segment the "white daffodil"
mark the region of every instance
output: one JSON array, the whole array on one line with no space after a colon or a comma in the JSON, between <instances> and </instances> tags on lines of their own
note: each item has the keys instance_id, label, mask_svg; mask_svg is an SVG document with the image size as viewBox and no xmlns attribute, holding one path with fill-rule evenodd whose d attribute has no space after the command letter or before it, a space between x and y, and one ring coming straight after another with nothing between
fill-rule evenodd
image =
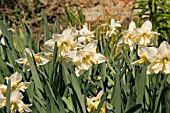
<instances>
[{"instance_id":1,"label":"white daffodil","mask_svg":"<svg viewBox=\"0 0 170 113\"><path fill-rule=\"evenodd\" d=\"M83 25L83 28L79 31L79 35L80 35L78 38L78 42L80 43L84 43L85 42L86 43L90 41L94 38L94 32L89 31L86 25Z\"/></svg>"},{"instance_id":2,"label":"white daffodil","mask_svg":"<svg viewBox=\"0 0 170 113\"><path fill-rule=\"evenodd\" d=\"M160 71L165 74L170 74L170 45L167 43L169 42L163 41L160 45L158 49L157 50L157 54L156 54L151 62L152 63L148 66L147 73L147 74L151 74L155 73L156 74L160 72Z\"/></svg>"},{"instance_id":3,"label":"white daffodil","mask_svg":"<svg viewBox=\"0 0 170 113\"><path fill-rule=\"evenodd\" d=\"M112 37L110 36L113 36L111 35L115 33L116 27L121 27L121 26L120 22L122 21L117 21L117 22L113 19L111 19L110 31L108 31L106 32L106 36Z\"/></svg>"},{"instance_id":4,"label":"white daffodil","mask_svg":"<svg viewBox=\"0 0 170 113\"><path fill-rule=\"evenodd\" d=\"M133 49L133 47L137 40L135 34L136 36L135 32L136 24L132 21L129 25L129 26L128 30L124 32L123 37L123 43L124 43L129 45L131 50Z\"/></svg>"},{"instance_id":5,"label":"white daffodil","mask_svg":"<svg viewBox=\"0 0 170 113\"><path fill-rule=\"evenodd\" d=\"M140 59L132 63L133 64L144 64L142 63L150 64L153 60L154 57L157 53L157 48L155 47L139 47L138 50L138 55L140 58Z\"/></svg>"},{"instance_id":6,"label":"white daffodil","mask_svg":"<svg viewBox=\"0 0 170 113\"><path fill-rule=\"evenodd\" d=\"M24 104L24 102L22 100L23 96L22 93L21 93L17 90L15 90L11 92L10 103L10 107L11 113L16 113L18 110L19 113L23 113L24 111L29 112L33 111L28 107L32 105L28 105Z\"/></svg>"},{"instance_id":7,"label":"white daffodil","mask_svg":"<svg viewBox=\"0 0 170 113\"><path fill-rule=\"evenodd\" d=\"M69 28L65 29L62 33L63 34L53 34L53 35L52 39L49 40L44 43L46 44L44 44L46 48L50 49L48 50L53 50L54 48L55 42L57 43L58 51L57 50L58 54L58 57L62 56L64 57L66 53L68 53L70 51L74 50L77 46L77 44L74 40L75 37L77 33L76 32L73 28Z\"/></svg>"},{"instance_id":8,"label":"white daffodil","mask_svg":"<svg viewBox=\"0 0 170 113\"><path fill-rule=\"evenodd\" d=\"M8 81L10 78L11 82L11 87L12 91L15 90L20 90L24 92L26 88L30 85L30 82L21 82L22 78L22 75L20 73L16 72L12 74L9 78L7 77L5 78L8 84ZM20 82L22 83L19 83Z\"/></svg>"},{"instance_id":9,"label":"white daffodil","mask_svg":"<svg viewBox=\"0 0 170 113\"><path fill-rule=\"evenodd\" d=\"M106 59L102 54L98 53L96 53L97 44L97 40L96 40L89 42L82 50L76 51L72 51L67 54L66 53L66 58L70 60L76 65L76 69L75 69L77 77L78 76L79 76L87 70L93 65L91 64L99 64L105 61Z\"/></svg>"},{"instance_id":10,"label":"white daffodil","mask_svg":"<svg viewBox=\"0 0 170 113\"><path fill-rule=\"evenodd\" d=\"M137 37L138 45L143 46L147 46L148 44L152 44L152 42L155 36L158 35L159 35L159 33L151 31L152 29L152 23L148 20L146 21L142 24L141 28L136 29L137 31Z\"/></svg>"},{"instance_id":11,"label":"white daffodil","mask_svg":"<svg viewBox=\"0 0 170 113\"><path fill-rule=\"evenodd\" d=\"M38 53L35 54L33 50L30 50L28 47L27 49L26 47L25 52L29 54L29 55L33 62L35 59L36 65L38 68L40 64L41 65L44 65L49 62L49 61L50 60L45 57L43 57L43 53L42 52ZM17 63L24 64L23 67L23 71L26 72L24 71L29 71L30 70L29 63L27 57L23 58L21 58L16 60Z\"/></svg>"},{"instance_id":12,"label":"white daffodil","mask_svg":"<svg viewBox=\"0 0 170 113\"><path fill-rule=\"evenodd\" d=\"M96 97L91 98L87 98L87 108L88 112L91 112L89 113L94 112L96 112L94 111L98 109L97 108L100 102L101 98L103 94L103 91L100 91L97 95ZM106 102L104 102L101 108L100 113L106 113L106 106L109 110L111 108L107 106L112 106Z\"/></svg>"}]
</instances>

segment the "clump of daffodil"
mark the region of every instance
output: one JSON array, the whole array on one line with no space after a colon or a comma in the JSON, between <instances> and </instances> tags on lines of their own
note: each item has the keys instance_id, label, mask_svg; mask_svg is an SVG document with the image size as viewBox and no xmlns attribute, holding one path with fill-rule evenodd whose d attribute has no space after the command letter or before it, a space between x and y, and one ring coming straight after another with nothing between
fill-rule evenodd
<instances>
[{"instance_id":1,"label":"clump of daffodil","mask_svg":"<svg viewBox=\"0 0 170 113\"><path fill-rule=\"evenodd\" d=\"M87 27L86 24L85 26L84 24L82 29L78 31L79 36L78 37L78 43L85 43L85 44L94 39L95 35L94 37L94 31L91 32Z\"/></svg>"},{"instance_id":2,"label":"clump of daffodil","mask_svg":"<svg viewBox=\"0 0 170 113\"><path fill-rule=\"evenodd\" d=\"M39 65L44 65L49 62L49 58L48 60L44 55L43 57L43 52L37 53L35 55L34 51L28 48L25 48L25 55L27 53L32 60L33 62L35 59L36 66L39 67ZM24 71L29 71L30 70L29 63L27 57L23 58L21 58L16 60L17 63L23 64L23 71L26 72Z\"/></svg>"},{"instance_id":3,"label":"clump of daffodil","mask_svg":"<svg viewBox=\"0 0 170 113\"><path fill-rule=\"evenodd\" d=\"M148 20L146 21L142 24L141 28L136 28L136 24L132 21L129 26L129 29L127 30L123 33L123 37L121 41L118 43L121 44L123 43L128 45L130 46L130 50L132 51L134 46L137 45L141 46L145 46L152 45L153 43L154 37L160 34L156 32L153 32L152 29L152 23Z\"/></svg>"},{"instance_id":4,"label":"clump of daffodil","mask_svg":"<svg viewBox=\"0 0 170 113\"><path fill-rule=\"evenodd\" d=\"M136 30L137 32L136 31L137 35L137 41L138 45L142 46L146 46L153 43L153 40L156 35L159 35L159 33L155 32L152 31L152 23L148 20L146 21L142 24L141 28L137 28Z\"/></svg>"},{"instance_id":5,"label":"clump of daffodil","mask_svg":"<svg viewBox=\"0 0 170 113\"><path fill-rule=\"evenodd\" d=\"M23 96L21 92L19 91L25 92L25 90L30 84L30 82L21 82L22 78L22 75L20 73L16 72L14 73L9 77L7 77L5 78L8 84L8 80L12 81L11 82L10 103L10 112L12 113L16 113L18 111L19 113L23 113L24 111L29 112L33 111L28 107L31 106L31 104L29 105L24 104L24 102L22 100ZM6 94L7 86L3 84L0 84L0 108L2 108L6 106L6 96L5 98Z\"/></svg>"},{"instance_id":6,"label":"clump of daffodil","mask_svg":"<svg viewBox=\"0 0 170 113\"><path fill-rule=\"evenodd\" d=\"M132 63L133 64L140 64L138 65L143 64L144 64L144 63L148 65L152 62L153 59L157 52L157 48L155 47L146 47L142 46L144 47L139 46L138 51L138 55L140 58L140 59Z\"/></svg>"},{"instance_id":7,"label":"clump of daffodil","mask_svg":"<svg viewBox=\"0 0 170 113\"><path fill-rule=\"evenodd\" d=\"M74 65L76 66L75 71L77 76L79 76L85 72L87 70L94 64L99 64L103 62L105 62L106 58L101 54L100 53L96 53L97 44L97 40L95 40L90 42L85 46L84 47L84 48L78 51L72 51L67 54L66 53L66 58L73 62Z\"/></svg>"},{"instance_id":8,"label":"clump of daffodil","mask_svg":"<svg viewBox=\"0 0 170 113\"><path fill-rule=\"evenodd\" d=\"M62 33L63 34L53 34L52 39L49 40L45 42L44 46L50 50L53 50L56 42L57 44L58 49L57 53L58 55L56 56L60 57L62 56L62 57L66 56L64 55L69 52L70 51L71 51L75 50L77 46L77 43L78 42L74 41L74 39L77 35L77 33L75 29L73 28L69 28L65 29Z\"/></svg>"},{"instance_id":9,"label":"clump of daffodil","mask_svg":"<svg viewBox=\"0 0 170 113\"><path fill-rule=\"evenodd\" d=\"M111 19L110 30L106 32L106 36L107 36L111 37L113 33L114 35L115 33L116 27L121 27L121 23L120 25L121 21L116 21L113 19Z\"/></svg>"},{"instance_id":10,"label":"clump of daffodil","mask_svg":"<svg viewBox=\"0 0 170 113\"><path fill-rule=\"evenodd\" d=\"M169 42L163 41L160 45L158 49L154 51L156 53L152 59L151 58L151 63L148 67L147 70L147 74L151 74L155 73L156 74L160 72L162 72L164 74L170 74L170 45L167 43Z\"/></svg>"}]
</instances>

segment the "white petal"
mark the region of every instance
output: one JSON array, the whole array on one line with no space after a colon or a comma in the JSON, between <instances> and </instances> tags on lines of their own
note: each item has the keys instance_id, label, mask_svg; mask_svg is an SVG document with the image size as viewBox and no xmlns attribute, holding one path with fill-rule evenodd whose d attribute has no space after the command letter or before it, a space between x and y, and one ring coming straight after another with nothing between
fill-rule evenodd
<instances>
[{"instance_id":1,"label":"white petal","mask_svg":"<svg viewBox=\"0 0 170 113\"><path fill-rule=\"evenodd\" d=\"M113 19L111 19L111 26L114 26L115 24L115 20Z\"/></svg>"},{"instance_id":2,"label":"white petal","mask_svg":"<svg viewBox=\"0 0 170 113\"><path fill-rule=\"evenodd\" d=\"M77 51L72 51L68 52L65 56L67 59L71 59L71 60L75 58L77 53Z\"/></svg>"},{"instance_id":3,"label":"white petal","mask_svg":"<svg viewBox=\"0 0 170 113\"><path fill-rule=\"evenodd\" d=\"M85 51L92 51L96 50L98 41L96 40L90 42L82 49Z\"/></svg>"},{"instance_id":4,"label":"white petal","mask_svg":"<svg viewBox=\"0 0 170 113\"><path fill-rule=\"evenodd\" d=\"M33 50L29 48L25 48L25 52L29 54L34 54L34 51Z\"/></svg>"},{"instance_id":5,"label":"white petal","mask_svg":"<svg viewBox=\"0 0 170 113\"><path fill-rule=\"evenodd\" d=\"M142 24L141 28L147 31L151 31L152 29L152 23L148 20L146 21Z\"/></svg>"},{"instance_id":6,"label":"white petal","mask_svg":"<svg viewBox=\"0 0 170 113\"><path fill-rule=\"evenodd\" d=\"M44 65L50 61L50 60L46 58L41 56L41 58L40 56L41 62L40 61L39 65Z\"/></svg>"},{"instance_id":7,"label":"white petal","mask_svg":"<svg viewBox=\"0 0 170 113\"><path fill-rule=\"evenodd\" d=\"M24 64L25 63L25 59L27 58L21 58L14 61L18 62L16 63Z\"/></svg>"},{"instance_id":8,"label":"white petal","mask_svg":"<svg viewBox=\"0 0 170 113\"><path fill-rule=\"evenodd\" d=\"M64 37L62 38L66 39L70 37L74 37L76 35L76 31L72 28L69 28L65 29L62 33L62 34Z\"/></svg>"},{"instance_id":9,"label":"white petal","mask_svg":"<svg viewBox=\"0 0 170 113\"><path fill-rule=\"evenodd\" d=\"M147 59L151 62L153 61L154 57L157 53L157 48L155 47L139 47L138 52L139 57L140 55L145 54Z\"/></svg>"},{"instance_id":10,"label":"white petal","mask_svg":"<svg viewBox=\"0 0 170 113\"><path fill-rule=\"evenodd\" d=\"M96 59L98 63L99 64L105 62L106 60L105 56L101 55L103 54L97 53L94 55L95 60Z\"/></svg>"},{"instance_id":11,"label":"white petal","mask_svg":"<svg viewBox=\"0 0 170 113\"><path fill-rule=\"evenodd\" d=\"M22 79L22 75L20 73L16 72L12 74L9 78L10 79L12 84L14 84L19 83Z\"/></svg>"},{"instance_id":12,"label":"white petal","mask_svg":"<svg viewBox=\"0 0 170 113\"><path fill-rule=\"evenodd\" d=\"M78 77L83 74L86 70L82 69L81 70L77 69L75 69L75 73Z\"/></svg>"},{"instance_id":13,"label":"white petal","mask_svg":"<svg viewBox=\"0 0 170 113\"><path fill-rule=\"evenodd\" d=\"M166 63L163 71L165 74L170 74L170 63L167 64Z\"/></svg>"},{"instance_id":14,"label":"white petal","mask_svg":"<svg viewBox=\"0 0 170 113\"><path fill-rule=\"evenodd\" d=\"M22 99L23 97L22 93L21 93L17 90L15 90L11 92L11 96L10 99L12 102L16 102Z\"/></svg>"},{"instance_id":15,"label":"white petal","mask_svg":"<svg viewBox=\"0 0 170 113\"><path fill-rule=\"evenodd\" d=\"M18 104L17 104L19 109L17 110L20 112L27 111L25 112L30 112L33 111L29 108L27 107L31 105L27 105L22 102L24 101L19 101Z\"/></svg>"},{"instance_id":16,"label":"white petal","mask_svg":"<svg viewBox=\"0 0 170 113\"><path fill-rule=\"evenodd\" d=\"M169 54L170 49L170 45L167 43L169 42L163 41L160 45L158 49L158 50L160 53L161 54Z\"/></svg>"},{"instance_id":17,"label":"white petal","mask_svg":"<svg viewBox=\"0 0 170 113\"><path fill-rule=\"evenodd\" d=\"M86 36L81 36L79 37L78 38L78 42L80 43L84 42L87 38Z\"/></svg>"},{"instance_id":18,"label":"white petal","mask_svg":"<svg viewBox=\"0 0 170 113\"><path fill-rule=\"evenodd\" d=\"M132 20L129 26L129 29L127 30L133 31L136 27L135 21L134 23Z\"/></svg>"},{"instance_id":19,"label":"white petal","mask_svg":"<svg viewBox=\"0 0 170 113\"><path fill-rule=\"evenodd\" d=\"M55 44L55 43L54 39L51 39L47 41L44 43L44 45L47 49L52 50Z\"/></svg>"}]
</instances>

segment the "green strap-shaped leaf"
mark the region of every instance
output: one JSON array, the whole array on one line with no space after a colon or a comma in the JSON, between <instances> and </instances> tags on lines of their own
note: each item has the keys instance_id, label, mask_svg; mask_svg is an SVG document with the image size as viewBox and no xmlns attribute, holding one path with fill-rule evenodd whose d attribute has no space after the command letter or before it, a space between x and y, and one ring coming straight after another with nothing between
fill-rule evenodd
<instances>
[{"instance_id":1,"label":"green strap-shaped leaf","mask_svg":"<svg viewBox=\"0 0 170 113\"><path fill-rule=\"evenodd\" d=\"M36 87L38 88L43 92L44 92L40 79L40 78L37 72L35 65L34 65L32 60L28 54L27 52L27 57L31 71L34 82Z\"/></svg>"},{"instance_id":2,"label":"green strap-shaped leaf","mask_svg":"<svg viewBox=\"0 0 170 113\"><path fill-rule=\"evenodd\" d=\"M10 113L10 95L11 91L10 93L11 89L11 80L9 79L8 81L6 95L6 103L7 113Z\"/></svg>"},{"instance_id":3,"label":"green strap-shaped leaf","mask_svg":"<svg viewBox=\"0 0 170 113\"><path fill-rule=\"evenodd\" d=\"M142 104L137 104L135 105L125 112L128 113L133 113L142 107Z\"/></svg>"},{"instance_id":4,"label":"green strap-shaped leaf","mask_svg":"<svg viewBox=\"0 0 170 113\"><path fill-rule=\"evenodd\" d=\"M83 112L84 113L86 113L86 110L85 107L86 109L85 105L83 95L82 95L80 87L78 83L77 82L76 77L77 76L73 75L71 77L72 84L74 89L76 93L82 108Z\"/></svg>"}]
</instances>

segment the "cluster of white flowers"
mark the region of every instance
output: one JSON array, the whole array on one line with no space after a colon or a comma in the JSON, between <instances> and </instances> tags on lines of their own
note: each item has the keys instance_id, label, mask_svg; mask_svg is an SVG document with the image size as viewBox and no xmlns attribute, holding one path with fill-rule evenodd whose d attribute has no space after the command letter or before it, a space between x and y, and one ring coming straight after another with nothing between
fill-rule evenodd
<instances>
[{"instance_id":1,"label":"cluster of white flowers","mask_svg":"<svg viewBox=\"0 0 170 113\"><path fill-rule=\"evenodd\" d=\"M20 73L16 72L12 74L9 78L7 76L6 79L5 77L7 84L9 79L11 81L11 85L10 100L10 109L11 113L16 113L18 111L19 113L23 113L24 111L29 112L33 111L29 108L27 107L31 106L31 104L27 105L29 104L24 104L24 102L22 100L23 96L21 92L19 91L25 92L25 90L30 84L30 82L20 82L22 79L22 75ZM0 108L2 108L6 106L6 96L5 98L6 94L7 86L3 84L0 84Z\"/></svg>"},{"instance_id":2,"label":"cluster of white flowers","mask_svg":"<svg viewBox=\"0 0 170 113\"><path fill-rule=\"evenodd\" d=\"M121 41L123 42L121 43L127 44L129 45L131 50L132 50L134 45L137 44L138 44L138 55L140 58L140 59L132 63L133 65L136 64L142 64L144 63L148 65L147 70L147 74L157 74L160 72L164 73L165 74L170 74L170 45L165 41L160 44L159 48L153 47L147 47L148 44L152 45L154 37L157 35L159 35L159 33L151 31L152 29L152 25L150 21L148 20L146 21L145 21L141 27L142 28L136 28L136 26L134 22L132 21L129 26L129 28L128 30L124 32L124 35Z\"/></svg>"},{"instance_id":3,"label":"cluster of white flowers","mask_svg":"<svg viewBox=\"0 0 170 113\"><path fill-rule=\"evenodd\" d=\"M154 44L153 43L154 37L158 35L159 35L159 33L151 31L152 29L152 23L148 20L146 21L142 24L141 28L136 28L136 24L132 21L129 26L129 29L125 31L123 37L121 41L121 43L124 43L129 45L131 50L133 50L133 46L136 44L140 46L145 46Z\"/></svg>"},{"instance_id":4,"label":"cluster of white flowers","mask_svg":"<svg viewBox=\"0 0 170 113\"><path fill-rule=\"evenodd\" d=\"M138 51L139 51L139 52L138 56L139 55L141 59L136 61L135 63L136 63L140 64L145 62L146 63L148 64L147 70L147 74L155 74L153 73L158 74L160 72L162 72L164 74L170 74L170 44L169 46L168 42L164 41L160 44L159 48L153 47L140 47ZM141 53L142 51L142 55Z\"/></svg>"},{"instance_id":5,"label":"cluster of white flowers","mask_svg":"<svg viewBox=\"0 0 170 113\"><path fill-rule=\"evenodd\" d=\"M57 43L58 50L57 53L57 60L62 57L66 58L67 60L73 62L73 63L76 67L75 68L75 72L77 76L80 76L82 74L92 66L92 64L99 64L105 61L106 59L102 54L98 53L96 53L97 44L97 40L94 39L94 32L89 31L87 27L88 26L83 25L83 28L79 30L75 30L74 28L67 28L61 33L63 34L53 34L52 39L49 40L44 43L45 47L48 48L51 52L51 54L54 49L55 43Z\"/></svg>"}]
</instances>

